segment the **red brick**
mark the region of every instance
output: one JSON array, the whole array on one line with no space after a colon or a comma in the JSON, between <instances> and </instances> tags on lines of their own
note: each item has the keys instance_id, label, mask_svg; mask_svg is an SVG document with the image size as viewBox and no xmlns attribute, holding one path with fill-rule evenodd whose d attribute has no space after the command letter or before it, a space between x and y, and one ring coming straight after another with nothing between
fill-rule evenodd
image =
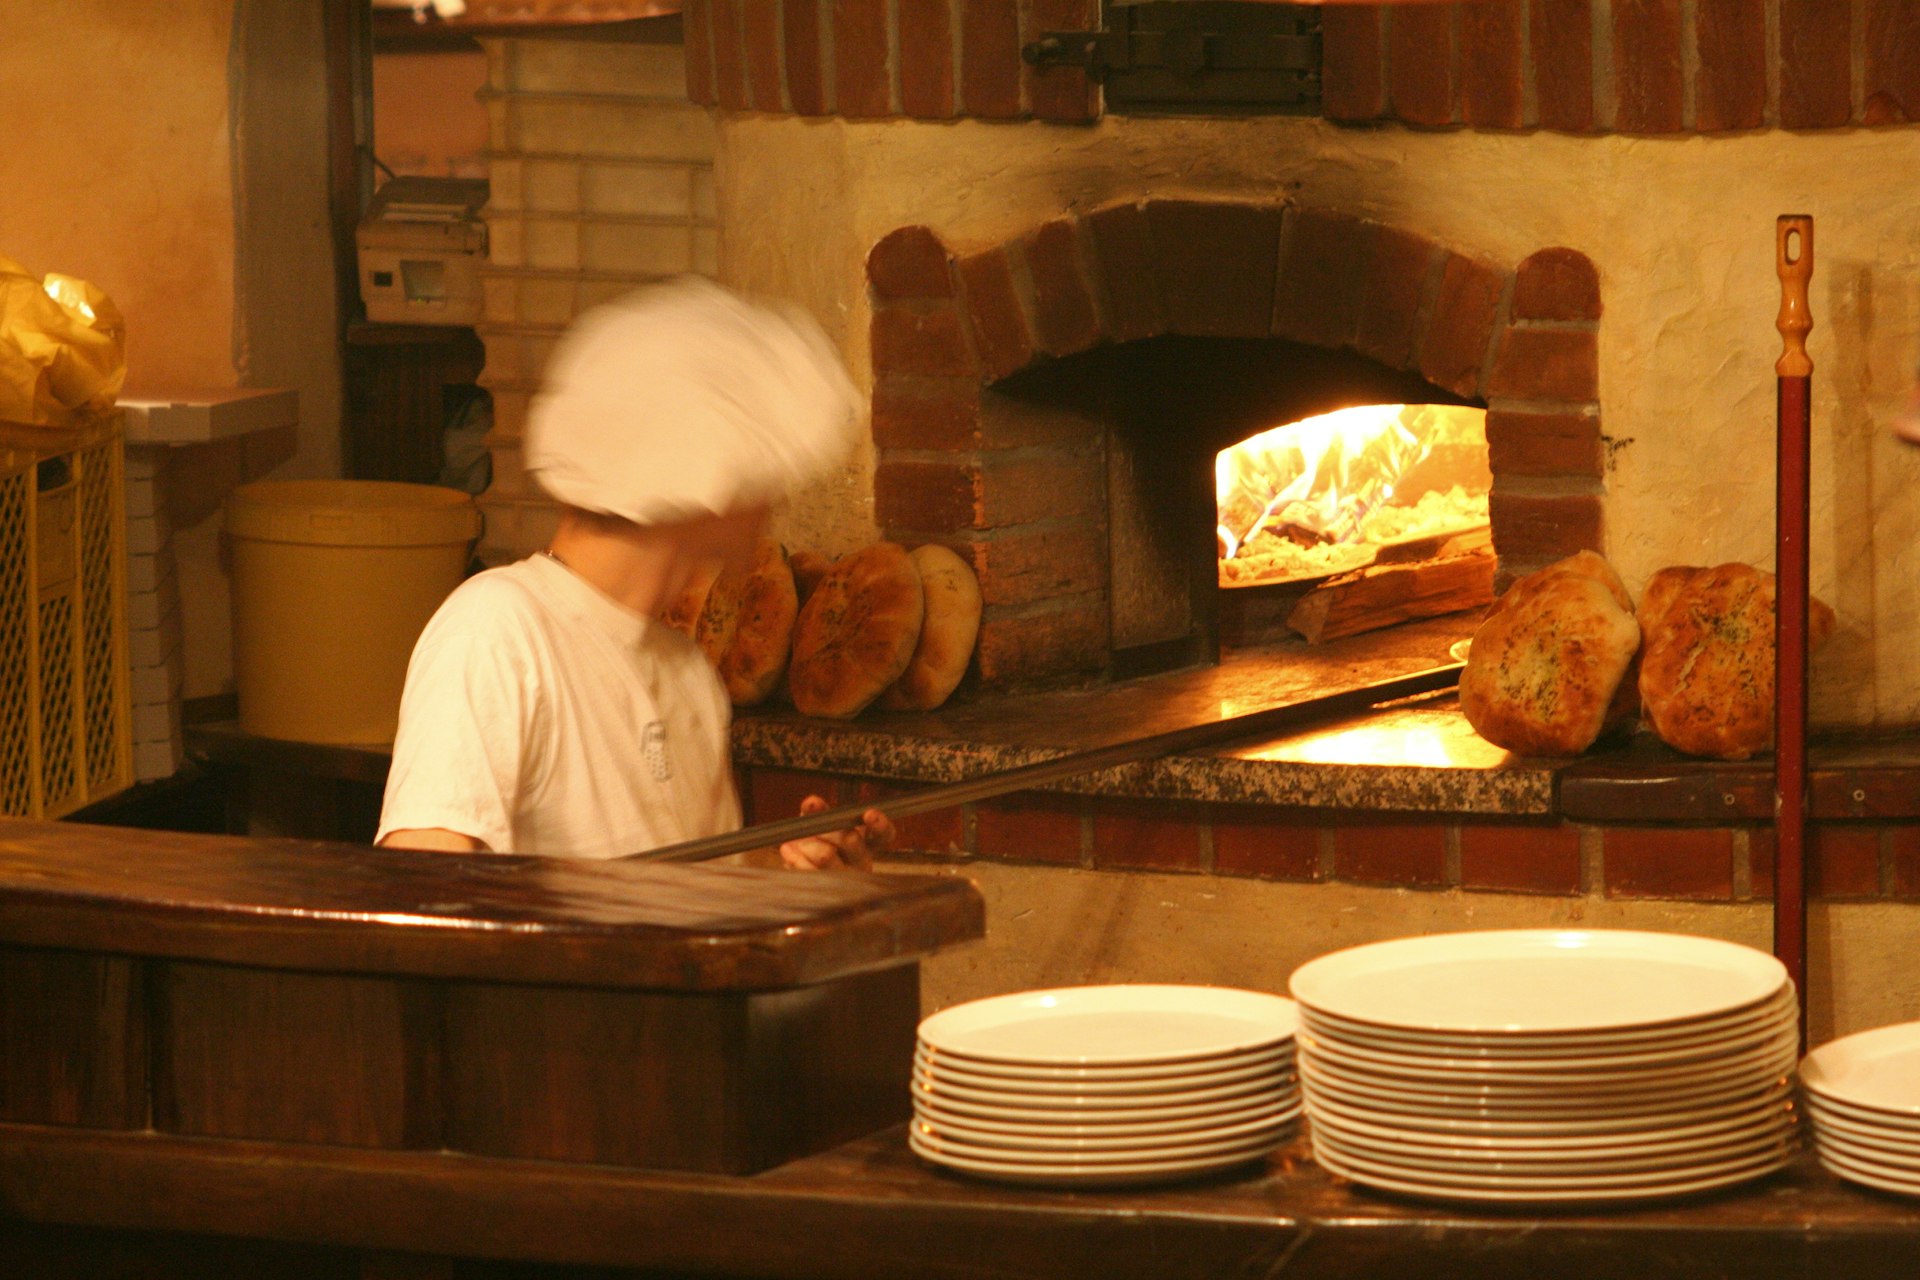
<instances>
[{"instance_id":1,"label":"red brick","mask_svg":"<svg viewBox=\"0 0 1920 1280\"><path fill-rule=\"evenodd\" d=\"M1216 806L1212 812L1215 873L1294 881L1315 881L1320 879L1319 828L1295 815L1288 815L1267 806Z\"/></svg>"},{"instance_id":2,"label":"red brick","mask_svg":"<svg viewBox=\"0 0 1920 1280\"><path fill-rule=\"evenodd\" d=\"M1104 332L1116 342L1133 341L1165 333L1168 328L1166 305L1158 287L1154 261L1154 249L1143 206L1128 203L1107 206L1086 217L1097 266L1096 292L1100 298Z\"/></svg>"},{"instance_id":3,"label":"red brick","mask_svg":"<svg viewBox=\"0 0 1920 1280\"><path fill-rule=\"evenodd\" d=\"M1810 828L1811 895L1818 897L1878 897L1881 891L1880 870L1880 828L1874 826L1818 825Z\"/></svg>"},{"instance_id":4,"label":"red brick","mask_svg":"<svg viewBox=\"0 0 1920 1280\"><path fill-rule=\"evenodd\" d=\"M1617 898L1656 898L1725 901L1732 898L1733 831L1724 829L1648 828L1610 827L1602 833L1606 895Z\"/></svg>"},{"instance_id":5,"label":"red brick","mask_svg":"<svg viewBox=\"0 0 1920 1280\"><path fill-rule=\"evenodd\" d=\"M686 0L683 10L683 36L688 98L695 103L711 107L715 101L713 77L711 6L707 0Z\"/></svg>"},{"instance_id":6,"label":"red brick","mask_svg":"<svg viewBox=\"0 0 1920 1280\"><path fill-rule=\"evenodd\" d=\"M888 815L894 826L896 835L893 848L897 851L949 855L965 854L967 850L963 806L955 805L922 813L898 816ZM842 804L857 803L880 807L884 812L889 799L915 790L891 783L870 780L861 780L849 788L842 789L852 793L843 795Z\"/></svg>"},{"instance_id":7,"label":"red brick","mask_svg":"<svg viewBox=\"0 0 1920 1280\"><path fill-rule=\"evenodd\" d=\"M1034 359L1035 349L1025 309L1015 283L1013 258L1006 245L958 260L957 271L965 292L965 303L982 368L989 379L1002 378L1027 366Z\"/></svg>"},{"instance_id":8,"label":"red brick","mask_svg":"<svg viewBox=\"0 0 1920 1280\"><path fill-rule=\"evenodd\" d=\"M1397 228L1375 225L1370 228L1370 250L1366 253L1367 271L1354 342L1355 350L1394 369L1411 368L1420 312L1440 251L1430 240Z\"/></svg>"},{"instance_id":9,"label":"red brick","mask_svg":"<svg viewBox=\"0 0 1920 1280\"><path fill-rule=\"evenodd\" d=\"M898 306L876 307L869 329L875 373L911 373L954 376L976 373L977 367L957 310L952 304L923 309Z\"/></svg>"},{"instance_id":10,"label":"red brick","mask_svg":"<svg viewBox=\"0 0 1920 1280\"><path fill-rule=\"evenodd\" d=\"M1870 102L1879 98L1888 123L1910 121L1920 117L1920 12L1910 0L1865 0L1865 68L1864 93Z\"/></svg>"},{"instance_id":11,"label":"red brick","mask_svg":"<svg viewBox=\"0 0 1920 1280\"><path fill-rule=\"evenodd\" d=\"M783 43L778 6L746 3L739 10L742 33L749 103L753 110L765 112L784 112L781 70Z\"/></svg>"},{"instance_id":12,"label":"red brick","mask_svg":"<svg viewBox=\"0 0 1920 1280\"><path fill-rule=\"evenodd\" d=\"M907 115L918 118L941 119L955 116L953 37L948 4L942 3L901 6L898 18L898 42L902 108Z\"/></svg>"},{"instance_id":13,"label":"red brick","mask_svg":"<svg viewBox=\"0 0 1920 1280\"><path fill-rule=\"evenodd\" d=\"M787 90L791 109L799 115L823 115L827 111L826 77L823 72L821 5L827 0L785 0L782 6Z\"/></svg>"},{"instance_id":14,"label":"red brick","mask_svg":"<svg viewBox=\"0 0 1920 1280\"><path fill-rule=\"evenodd\" d=\"M1851 81L1852 8L1835 6L1831 0L1779 0L1780 51L1779 124L1788 129L1840 127L1852 118Z\"/></svg>"},{"instance_id":15,"label":"red brick","mask_svg":"<svg viewBox=\"0 0 1920 1280\"><path fill-rule=\"evenodd\" d=\"M1920 897L1920 825L1897 825L1887 828L1885 838L1886 854L1889 865L1890 888L1893 895L1904 898Z\"/></svg>"},{"instance_id":16,"label":"red brick","mask_svg":"<svg viewBox=\"0 0 1920 1280\"><path fill-rule=\"evenodd\" d=\"M1024 243L1025 257L1033 291L1035 336L1040 350L1059 357L1088 349L1100 338L1099 323L1083 263L1080 223L1063 217L1045 222Z\"/></svg>"},{"instance_id":17,"label":"red brick","mask_svg":"<svg viewBox=\"0 0 1920 1280\"><path fill-rule=\"evenodd\" d=\"M1490 518L1496 550L1502 560L1547 561L1560 559L1581 550L1601 551L1603 531L1599 499L1593 495L1539 496L1502 494L1497 483L1490 500Z\"/></svg>"},{"instance_id":18,"label":"red brick","mask_svg":"<svg viewBox=\"0 0 1920 1280\"><path fill-rule=\"evenodd\" d=\"M1329 119L1345 121L1371 120L1382 116L1387 108L1384 66L1383 14L1378 6L1357 6L1326 6L1322 11L1322 112Z\"/></svg>"},{"instance_id":19,"label":"red brick","mask_svg":"<svg viewBox=\"0 0 1920 1280\"><path fill-rule=\"evenodd\" d=\"M1449 252L1446 257L1435 301L1419 351L1419 372L1431 383L1466 397L1480 394L1481 376L1507 278L1506 274L1490 264Z\"/></svg>"},{"instance_id":20,"label":"red brick","mask_svg":"<svg viewBox=\"0 0 1920 1280\"><path fill-rule=\"evenodd\" d=\"M1520 476L1547 476L1566 475L1598 478L1603 473L1604 455L1598 414L1592 412L1538 413L1493 409L1487 414L1486 427L1490 465L1495 475Z\"/></svg>"},{"instance_id":21,"label":"red brick","mask_svg":"<svg viewBox=\"0 0 1920 1280\"><path fill-rule=\"evenodd\" d=\"M753 0L712 0L712 18L715 88L718 104L722 109L732 111L746 110L749 104L743 43L739 15L740 7Z\"/></svg>"},{"instance_id":22,"label":"red brick","mask_svg":"<svg viewBox=\"0 0 1920 1280\"><path fill-rule=\"evenodd\" d=\"M1340 880L1414 887L1442 887L1446 881L1445 853L1446 831L1442 825L1380 822L1335 826L1334 833L1336 874Z\"/></svg>"},{"instance_id":23,"label":"red brick","mask_svg":"<svg viewBox=\"0 0 1920 1280\"><path fill-rule=\"evenodd\" d=\"M1025 64L1022 71L1032 113L1040 119L1059 122L1085 122L1097 116L1097 89L1084 69L1060 66L1043 69ZM1097 29L1100 24L1099 0L1028 0L1024 40L1033 41L1050 31L1081 31Z\"/></svg>"},{"instance_id":24,"label":"red brick","mask_svg":"<svg viewBox=\"0 0 1920 1280\"><path fill-rule=\"evenodd\" d=\"M1487 128L1518 128L1526 124L1523 107L1523 8L1526 0L1481 0L1460 6L1459 21L1461 114L1467 124Z\"/></svg>"},{"instance_id":25,"label":"red brick","mask_svg":"<svg viewBox=\"0 0 1920 1280\"><path fill-rule=\"evenodd\" d=\"M1281 207L1232 202L1173 200L1152 200L1145 205L1154 261L1174 332L1192 336L1231 337L1265 337L1270 333L1277 259L1283 216Z\"/></svg>"},{"instance_id":26,"label":"red brick","mask_svg":"<svg viewBox=\"0 0 1920 1280\"><path fill-rule=\"evenodd\" d=\"M870 0L836 0L833 16L836 114L848 118L871 118L892 114L891 71L889 51L888 5Z\"/></svg>"},{"instance_id":27,"label":"red brick","mask_svg":"<svg viewBox=\"0 0 1920 1280\"><path fill-rule=\"evenodd\" d=\"M1078 865L1082 862L1084 800L1073 797L1054 797L1025 793L984 802L975 807L975 847L979 856L1018 861Z\"/></svg>"},{"instance_id":28,"label":"red brick","mask_svg":"<svg viewBox=\"0 0 1920 1280\"><path fill-rule=\"evenodd\" d=\"M1594 127L1592 21L1590 0L1531 0L1529 40L1533 57L1537 123L1544 128L1573 132L1587 132Z\"/></svg>"},{"instance_id":29,"label":"red brick","mask_svg":"<svg viewBox=\"0 0 1920 1280\"><path fill-rule=\"evenodd\" d=\"M1055 522L1026 529L1004 529L967 543L954 543L951 548L968 560L978 579L985 606L1015 606L1100 590L1105 582L1106 544L1098 528L1080 521L1063 526Z\"/></svg>"},{"instance_id":30,"label":"red brick","mask_svg":"<svg viewBox=\"0 0 1920 1280\"><path fill-rule=\"evenodd\" d=\"M1616 98L1615 130L1625 133L1654 134L1678 132L1683 127L1682 0L1613 0L1613 58Z\"/></svg>"},{"instance_id":31,"label":"red brick","mask_svg":"<svg viewBox=\"0 0 1920 1280\"><path fill-rule=\"evenodd\" d=\"M1776 862L1777 844L1775 832L1770 828L1754 828L1747 831L1750 896L1756 900L1771 901L1776 893Z\"/></svg>"},{"instance_id":32,"label":"red brick","mask_svg":"<svg viewBox=\"0 0 1920 1280\"><path fill-rule=\"evenodd\" d=\"M1516 270L1512 315L1514 319L1558 321L1597 321L1602 313L1597 269L1586 255L1575 249L1555 247L1537 251L1522 262Z\"/></svg>"},{"instance_id":33,"label":"red brick","mask_svg":"<svg viewBox=\"0 0 1920 1280\"><path fill-rule=\"evenodd\" d=\"M869 253L866 264L870 291L875 300L922 300L952 297L951 255L936 233L923 225L898 228L876 243Z\"/></svg>"},{"instance_id":34,"label":"red brick","mask_svg":"<svg viewBox=\"0 0 1920 1280\"><path fill-rule=\"evenodd\" d=\"M964 114L990 118L1012 118L1021 115L1021 76L1024 65L1021 54L1018 0L962 0L961 27L961 101Z\"/></svg>"},{"instance_id":35,"label":"red brick","mask_svg":"<svg viewBox=\"0 0 1920 1280\"><path fill-rule=\"evenodd\" d=\"M983 687L994 688L1099 669L1107 660L1110 647L1110 624L1104 595L1064 598L1014 610L986 610L975 656Z\"/></svg>"},{"instance_id":36,"label":"red brick","mask_svg":"<svg viewBox=\"0 0 1920 1280\"><path fill-rule=\"evenodd\" d=\"M872 434L875 444L883 450L908 449L963 451L981 448L980 393L977 378L941 379L882 377L876 381L872 397Z\"/></svg>"},{"instance_id":37,"label":"red brick","mask_svg":"<svg viewBox=\"0 0 1920 1280\"><path fill-rule=\"evenodd\" d=\"M1335 348L1351 345L1360 320L1361 284L1366 278L1366 251L1372 240L1367 224L1350 215L1320 210L1290 210L1286 217L1272 325L1274 336Z\"/></svg>"},{"instance_id":38,"label":"red brick","mask_svg":"<svg viewBox=\"0 0 1920 1280\"><path fill-rule=\"evenodd\" d=\"M833 806L851 802L851 796L843 797L841 779L831 774L750 765L747 789L743 797L748 822L755 825L799 816L801 801L810 796L820 796Z\"/></svg>"},{"instance_id":39,"label":"red brick","mask_svg":"<svg viewBox=\"0 0 1920 1280\"><path fill-rule=\"evenodd\" d=\"M1504 332L1486 388L1487 396L1584 402L1596 400L1598 391L1597 334L1590 330L1550 329L1510 327Z\"/></svg>"},{"instance_id":40,"label":"red brick","mask_svg":"<svg viewBox=\"0 0 1920 1280\"><path fill-rule=\"evenodd\" d=\"M1092 861L1096 867L1170 871L1197 871L1202 870L1201 823L1193 806L1107 800L1094 804L1092 819Z\"/></svg>"},{"instance_id":41,"label":"red brick","mask_svg":"<svg viewBox=\"0 0 1920 1280\"><path fill-rule=\"evenodd\" d=\"M874 480L874 507L876 520L891 537L910 531L930 533L952 532L982 527L983 481L978 465L964 460L938 462L901 460L883 457L876 466Z\"/></svg>"},{"instance_id":42,"label":"red brick","mask_svg":"<svg viewBox=\"0 0 1920 1280\"><path fill-rule=\"evenodd\" d=\"M1766 75L1766 0L1696 0L1697 73L1695 79L1694 129L1702 133L1760 128L1765 122Z\"/></svg>"},{"instance_id":43,"label":"red brick","mask_svg":"<svg viewBox=\"0 0 1920 1280\"><path fill-rule=\"evenodd\" d=\"M1394 116L1411 124L1437 126L1455 123L1454 5L1400 7L1389 15L1388 80Z\"/></svg>"},{"instance_id":44,"label":"red brick","mask_svg":"<svg viewBox=\"0 0 1920 1280\"><path fill-rule=\"evenodd\" d=\"M1579 831L1571 826L1523 824L1467 825L1460 828L1461 883L1465 888L1508 890L1533 893L1572 894L1581 890L1582 866Z\"/></svg>"},{"instance_id":45,"label":"red brick","mask_svg":"<svg viewBox=\"0 0 1920 1280\"><path fill-rule=\"evenodd\" d=\"M1072 450L1098 447L1105 427L1104 421L1082 407L1005 394L987 387L981 394L980 429L982 448L1011 449L1037 446Z\"/></svg>"}]
</instances>

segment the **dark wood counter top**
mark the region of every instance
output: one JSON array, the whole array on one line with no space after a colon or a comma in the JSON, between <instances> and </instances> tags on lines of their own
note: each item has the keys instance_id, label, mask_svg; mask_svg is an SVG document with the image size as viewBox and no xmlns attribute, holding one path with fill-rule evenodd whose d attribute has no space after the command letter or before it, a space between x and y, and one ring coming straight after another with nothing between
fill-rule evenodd
<instances>
[{"instance_id":1,"label":"dark wood counter top","mask_svg":"<svg viewBox=\"0 0 1920 1280\"><path fill-rule=\"evenodd\" d=\"M1908 1280L1920 1271L1920 1205L1847 1186L1804 1157L1792 1169L1741 1189L1670 1203L1595 1212L1496 1211L1388 1198L1326 1176L1297 1143L1249 1170L1162 1189L1071 1192L995 1186L932 1170L909 1154L899 1127L745 1179L498 1160L130 1135L57 1135L27 1126L0 1126L0 1212L59 1222L227 1233L376 1249L661 1270L681 1274L868 1280L872 1277L1211 1280L1234 1277L1520 1280L1773 1280Z\"/></svg>"},{"instance_id":2,"label":"dark wood counter top","mask_svg":"<svg viewBox=\"0 0 1920 1280\"><path fill-rule=\"evenodd\" d=\"M219 961L267 967L691 991L758 990L799 986L897 964L984 933L984 904L970 884L957 878L847 874L815 875L735 867L683 867L493 855L450 855L280 839L247 839L0 819L0 943Z\"/></svg>"}]
</instances>

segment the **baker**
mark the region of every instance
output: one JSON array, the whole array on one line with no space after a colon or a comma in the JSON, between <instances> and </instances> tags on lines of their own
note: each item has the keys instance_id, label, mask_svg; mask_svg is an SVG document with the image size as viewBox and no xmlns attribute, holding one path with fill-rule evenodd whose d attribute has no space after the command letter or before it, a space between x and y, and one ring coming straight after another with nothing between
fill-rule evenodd
<instances>
[{"instance_id":1,"label":"baker","mask_svg":"<svg viewBox=\"0 0 1920 1280\"><path fill-rule=\"evenodd\" d=\"M392 847L610 858L734 830L742 821L728 754L731 706L717 675L692 641L654 618L706 562L750 562L774 502L841 462L853 441L856 403L852 386L825 336L808 316L744 300L707 280L688 277L638 291L582 315L557 346L529 414L523 449L528 473L561 507L557 531L541 554L472 576L448 597L420 636L409 664L377 843ZM894 837L885 815L869 809L856 829L781 845L781 862L796 868L867 867ZM827 802L813 795L801 812L822 812Z\"/></svg>"}]
</instances>

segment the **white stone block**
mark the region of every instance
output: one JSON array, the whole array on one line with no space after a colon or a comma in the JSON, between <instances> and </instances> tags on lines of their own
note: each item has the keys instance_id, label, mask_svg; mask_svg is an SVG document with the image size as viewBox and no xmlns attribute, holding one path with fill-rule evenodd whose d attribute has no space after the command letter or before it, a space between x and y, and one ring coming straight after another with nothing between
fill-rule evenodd
<instances>
[{"instance_id":1,"label":"white stone block","mask_svg":"<svg viewBox=\"0 0 1920 1280\"><path fill-rule=\"evenodd\" d=\"M586 165L582 178L582 206L589 213L621 216L690 217L694 211L693 169L683 165L605 162Z\"/></svg>"},{"instance_id":2,"label":"white stone block","mask_svg":"<svg viewBox=\"0 0 1920 1280\"><path fill-rule=\"evenodd\" d=\"M607 271L659 276L692 270L694 262L690 230L684 225L635 223L593 223L582 228L582 265L591 271Z\"/></svg>"},{"instance_id":3,"label":"white stone block","mask_svg":"<svg viewBox=\"0 0 1920 1280\"><path fill-rule=\"evenodd\" d=\"M133 749L135 781L150 781L170 777L178 772L183 762L182 744L177 740L163 741L136 742Z\"/></svg>"},{"instance_id":4,"label":"white stone block","mask_svg":"<svg viewBox=\"0 0 1920 1280\"><path fill-rule=\"evenodd\" d=\"M181 739L180 704L177 700L168 700L134 706L132 718L133 740L136 744L152 742L177 742Z\"/></svg>"},{"instance_id":5,"label":"white stone block","mask_svg":"<svg viewBox=\"0 0 1920 1280\"><path fill-rule=\"evenodd\" d=\"M150 515L128 518L127 523L126 549L129 554L156 554L168 545L172 533L163 513L157 511Z\"/></svg>"},{"instance_id":6,"label":"white stone block","mask_svg":"<svg viewBox=\"0 0 1920 1280\"><path fill-rule=\"evenodd\" d=\"M710 166L697 166L691 170L692 194L692 211L695 217L709 221L717 218L713 173Z\"/></svg>"},{"instance_id":7,"label":"white stone block","mask_svg":"<svg viewBox=\"0 0 1920 1280\"><path fill-rule=\"evenodd\" d=\"M181 692L183 676L183 664L180 659L180 654L178 650L162 664L134 668L131 672L131 694L133 705L142 706L161 704L177 700Z\"/></svg>"},{"instance_id":8,"label":"white stone block","mask_svg":"<svg viewBox=\"0 0 1920 1280\"><path fill-rule=\"evenodd\" d=\"M507 149L525 152L711 163L715 148L715 126L705 109L689 104L632 103L605 99L548 98L518 98L510 100L512 115L509 130L512 141Z\"/></svg>"},{"instance_id":9,"label":"white stone block","mask_svg":"<svg viewBox=\"0 0 1920 1280\"><path fill-rule=\"evenodd\" d=\"M129 663L137 667L160 666L180 651L182 635L178 610L165 614L158 626L150 628L129 628Z\"/></svg>"},{"instance_id":10,"label":"white stone block","mask_svg":"<svg viewBox=\"0 0 1920 1280\"><path fill-rule=\"evenodd\" d=\"M524 195L527 210L537 212L575 213L581 209L581 164L571 160L528 159Z\"/></svg>"},{"instance_id":11,"label":"white stone block","mask_svg":"<svg viewBox=\"0 0 1920 1280\"><path fill-rule=\"evenodd\" d=\"M686 101L685 58L680 45L544 39L516 42L511 69L510 88L523 92L551 92L653 97L675 102Z\"/></svg>"},{"instance_id":12,"label":"white stone block","mask_svg":"<svg viewBox=\"0 0 1920 1280\"><path fill-rule=\"evenodd\" d=\"M526 224L525 256L527 265L539 270L572 271L581 267L581 226L577 221L557 219L529 219Z\"/></svg>"},{"instance_id":13,"label":"white stone block","mask_svg":"<svg viewBox=\"0 0 1920 1280\"><path fill-rule=\"evenodd\" d=\"M124 486L123 495L125 514L129 517L145 517L154 515L160 506L157 483L152 479L128 479Z\"/></svg>"}]
</instances>

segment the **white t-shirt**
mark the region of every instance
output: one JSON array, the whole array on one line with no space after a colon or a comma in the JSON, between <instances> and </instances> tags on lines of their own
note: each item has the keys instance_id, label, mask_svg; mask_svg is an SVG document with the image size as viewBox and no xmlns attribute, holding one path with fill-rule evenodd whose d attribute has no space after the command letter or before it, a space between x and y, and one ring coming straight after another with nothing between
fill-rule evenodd
<instances>
[{"instance_id":1,"label":"white t-shirt","mask_svg":"<svg viewBox=\"0 0 1920 1280\"><path fill-rule=\"evenodd\" d=\"M476 575L451 594L425 627L410 660L378 838L401 829L444 828L479 840L495 851L607 859L739 828L741 817L727 750L731 708L721 682L694 644L680 633L626 609L549 557L538 555Z\"/></svg>"}]
</instances>

